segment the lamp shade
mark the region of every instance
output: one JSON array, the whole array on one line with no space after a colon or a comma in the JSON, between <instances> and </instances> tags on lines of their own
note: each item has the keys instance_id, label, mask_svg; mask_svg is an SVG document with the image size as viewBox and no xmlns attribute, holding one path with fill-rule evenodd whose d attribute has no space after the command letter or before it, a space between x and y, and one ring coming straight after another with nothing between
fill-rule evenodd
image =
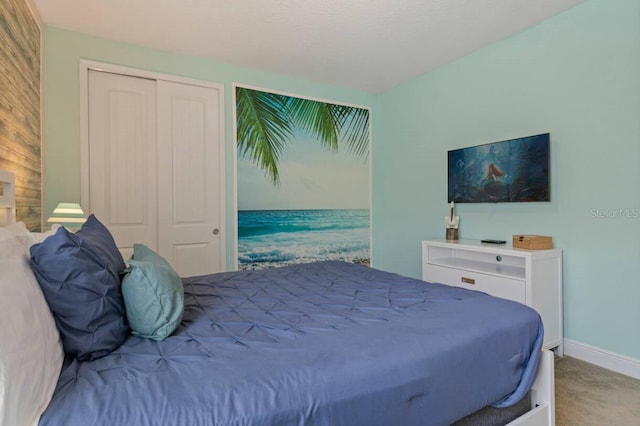
<instances>
[{"instance_id":1,"label":"lamp shade","mask_svg":"<svg viewBox=\"0 0 640 426\"><path fill-rule=\"evenodd\" d=\"M84 213L81 207L78 203L59 203L53 212L51 216L47 219L47 223L54 224L56 223L64 225L68 227L78 227L83 224L86 220Z\"/></svg>"}]
</instances>

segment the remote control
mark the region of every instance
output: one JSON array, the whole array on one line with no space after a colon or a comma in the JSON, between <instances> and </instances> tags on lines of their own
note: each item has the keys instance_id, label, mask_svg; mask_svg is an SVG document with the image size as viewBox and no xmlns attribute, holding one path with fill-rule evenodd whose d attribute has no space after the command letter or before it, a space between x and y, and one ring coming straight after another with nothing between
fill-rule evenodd
<instances>
[{"instance_id":1,"label":"remote control","mask_svg":"<svg viewBox=\"0 0 640 426\"><path fill-rule=\"evenodd\" d=\"M504 244L507 242L504 240L486 239L481 240L482 243L497 244Z\"/></svg>"}]
</instances>

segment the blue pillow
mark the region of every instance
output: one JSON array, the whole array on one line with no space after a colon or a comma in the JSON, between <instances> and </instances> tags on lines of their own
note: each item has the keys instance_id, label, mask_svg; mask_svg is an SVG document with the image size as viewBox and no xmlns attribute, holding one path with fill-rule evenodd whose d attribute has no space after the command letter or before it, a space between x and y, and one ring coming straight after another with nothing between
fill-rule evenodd
<instances>
[{"instance_id":1,"label":"blue pillow","mask_svg":"<svg viewBox=\"0 0 640 426\"><path fill-rule=\"evenodd\" d=\"M184 292L181 278L162 257L144 245L135 243L133 257L129 260L130 270L122 282L122 290L129 324L134 334L156 340L162 340L169 336L179 325L182 318L184 307Z\"/></svg>"},{"instance_id":2,"label":"blue pillow","mask_svg":"<svg viewBox=\"0 0 640 426\"><path fill-rule=\"evenodd\" d=\"M95 241L91 235L85 235L83 239L64 228L60 227L54 235L31 247L31 266L55 319L65 352L74 356L80 360L92 360L106 355L119 347L128 335L128 328L120 285L119 271L114 266L99 246L100 241Z\"/></svg>"},{"instance_id":3,"label":"blue pillow","mask_svg":"<svg viewBox=\"0 0 640 426\"><path fill-rule=\"evenodd\" d=\"M102 252L108 262L110 267L114 269L119 273L123 273L126 267L124 260L109 230L96 218L94 214L91 214L81 228L76 232L76 236L82 241L89 240Z\"/></svg>"}]
</instances>

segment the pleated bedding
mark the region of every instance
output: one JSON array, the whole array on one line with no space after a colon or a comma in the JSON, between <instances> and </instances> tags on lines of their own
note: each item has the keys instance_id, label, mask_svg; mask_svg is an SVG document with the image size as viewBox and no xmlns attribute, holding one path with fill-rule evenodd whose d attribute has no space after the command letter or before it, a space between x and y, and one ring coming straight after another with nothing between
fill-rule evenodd
<instances>
[{"instance_id":1,"label":"pleated bedding","mask_svg":"<svg viewBox=\"0 0 640 426\"><path fill-rule=\"evenodd\" d=\"M52 401L40 420L41 425L433 425L446 425L486 406L506 406L516 403L528 392L536 373L544 333L538 313L522 304L459 288L425 282L350 263L329 261L257 271L230 272L184 279L185 309L182 323L172 336L159 342L131 335L120 348L102 358L89 362L66 359Z\"/></svg>"}]
</instances>

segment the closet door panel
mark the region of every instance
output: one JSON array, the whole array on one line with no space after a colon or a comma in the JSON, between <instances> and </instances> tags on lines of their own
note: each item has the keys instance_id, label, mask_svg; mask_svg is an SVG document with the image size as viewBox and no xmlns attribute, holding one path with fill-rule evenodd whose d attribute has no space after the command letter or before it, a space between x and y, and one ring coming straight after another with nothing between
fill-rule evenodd
<instances>
[{"instance_id":1,"label":"closet door panel","mask_svg":"<svg viewBox=\"0 0 640 426\"><path fill-rule=\"evenodd\" d=\"M157 216L156 99L156 82L152 80L97 71L89 71L89 204L89 211L94 213L109 229L126 259L130 254L134 243L142 243L157 250Z\"/></svg>"},{"instance_id":2,"label":"closet door panel","mask_svg":"<svg viewBox=\"0 0 640 426\"><path fill-rule=\"evenodd\" d=\"M158 81L158 194L159 246L160 254L166 258L181 276L192 276L221 271L223 266L223 234L222 221L223 173L221 150L221 99L222 95L218 89L163 81Z\"/></svg>"}]
</instances>

